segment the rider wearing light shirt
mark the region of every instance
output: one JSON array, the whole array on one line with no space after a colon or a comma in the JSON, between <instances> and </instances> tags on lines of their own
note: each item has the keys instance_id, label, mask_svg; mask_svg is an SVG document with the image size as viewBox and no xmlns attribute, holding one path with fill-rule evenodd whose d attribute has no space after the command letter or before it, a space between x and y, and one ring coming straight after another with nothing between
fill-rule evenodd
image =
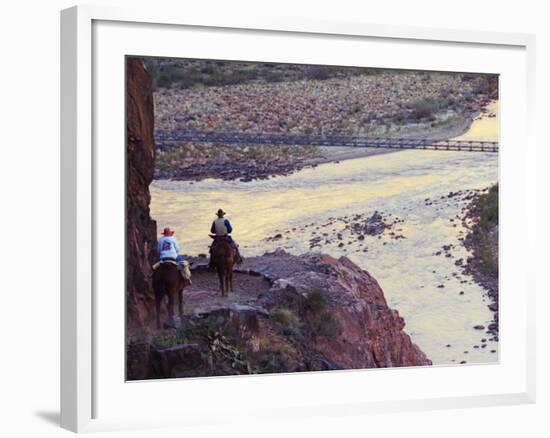
<instances>
[{"instance_id":1,"label":"rider wearing light shirt","mask_svg":"<svg viewBox=\"0 0 550 438\"><path fill-rule=\"evenodd\" d=\"M162 260L170 259L175 261L178 257L180 249L179 245L177 241L174 236L174 231L167 227L162 232L163 236L158 240L157 247L160 258Z\"/></svg>"},{"instance_id":2,"label":"rider wearing light shirt","mask_svg":"<svg viewBox=\"0 0 550 438\"><path fill-rule=\"evenodd\" d=\"M226 213L221 209L219 209L216 214L217 218L213 222L211 226L210 232L214 235L220 237L226 237L232 244L236 254L236 260L237 264L241 264L244 261L240 253L238 245L231 236L230 234L233 230L232 226L229 220L224 217ZM210 249L210 253L212 253L212 246Z\"/></svg>"},{"instance_id":3,"label":"rider wearing light shirt","mask_svg":"<svg viewBox=\"0 0 550 438\"><path fill-rule=\"evenodd\" d=\"M192 284L191 277L191 273L189 267L189 263L185 260L183 256L179 255L180 248L178 243L174 236L174 232L170 227L165 227L162 233L163 237L158 240L157 247L160 259L160 262L156 263L152 268L155 269L164 261L172 261L177 263L178 268L184 279L189 285Z\"/></svg>"}]
</instances>

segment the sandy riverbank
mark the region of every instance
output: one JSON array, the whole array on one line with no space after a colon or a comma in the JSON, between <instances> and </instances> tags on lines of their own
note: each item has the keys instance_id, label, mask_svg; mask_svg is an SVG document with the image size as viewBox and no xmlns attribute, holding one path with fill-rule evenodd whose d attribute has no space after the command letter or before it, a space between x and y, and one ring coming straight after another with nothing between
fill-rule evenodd
<instances>
[{"instance_id":1,"label":"sandy riverbank","mask_svg":"<svg viewBox=\"0 0 550 438\"><path fill-rule=\"evenodd\" d=\"M431 127L430 130L424 130L419 126L408 130L406 126L396 127L393 133L395 137L397 132L400 138L416 138L420 137L430 139L449 139L462 136L468 132L474 121L479 116L475 115L469 118L455 118L452 122L436 127ZM357 148L342 146L334 146L328 147L322 146L317 148L319 155L305 160L306 165L316 165L324 163L341 161L395 152L400 149L388 148ZM487 108L491 107L494 103L490 103Z\"/></svg>"}]
</instances>

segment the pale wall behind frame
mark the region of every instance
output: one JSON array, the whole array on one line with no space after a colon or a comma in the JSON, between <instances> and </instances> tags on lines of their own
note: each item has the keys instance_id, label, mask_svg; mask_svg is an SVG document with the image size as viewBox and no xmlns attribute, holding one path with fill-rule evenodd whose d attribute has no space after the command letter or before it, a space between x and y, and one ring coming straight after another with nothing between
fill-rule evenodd
<instances>
[{"instance_id":1,"label":"pale wall behind frame","mask_svg":"<svg viewBox=\"0 0 550 438\"><path fill-rule=\"evenodd\" d=\"M2 192L3 205L10 214L2 217L5 233L4 247L12 249L1 252L3 280L2 291L19 290L18 278L27 273L24 266L16 262L28 253L17 245L21 237L13 229L36 230L39 215L41 232L36 237L40 248L48 248L48 254L34 266L33 273L42 280L40 290L33 294L32 305L25 306L24 319L20 310L21 296L5 294L4 309L11 307L13 311L5 311L0 323L5 334L4 352L18 352L18 360L3 361L0 367L5 377L0 401L4 414L1 429L3 436L70 436L58 428L59 378L59 186L59 10L74 4L71 0L29 1L4 4L1 32L4 59L18 68L2 68L0 75L4 84L2 112L4 142L11 147L4 148L0 168L3 179ZM537 65L540 133L548 120L547 101L550 91L546 78L550 77L550 31L544 2L528 0L518 4L513 2L464 0L450 11L438 1L348 2L318 1L313 8L308 3L283 0L274 3L233 1L229 2L210 2L202 8L218 10L229 18L238 15L246 2L245 10L266 14L290 14L317 19L354 21L360 19L372 22L490 30L537 33L539 51ZM269 424L253 422L195 429L187 429L179 433L198 434L202 437L237 436L256 436L259 429L264 437L297 436L353 436L366 431L371 435L440 437L443 431L447 437L481 436L545 436L548 431L547 413L550 409L550 381L545 372L540 372L538 383L539 394L537 405L485 408L370 416L296 422L281 421ZM549 294L542 290L537 302L539 333L538 361L540 370L550 369L550 349L546 337L550 327L546 314L550 304ZM550 155L541 135L537 164L541 187L550 187L550 175L546 171ZM539 233L540 256L534 264L542 275L547 270L548 258L541 249L550 246L548 233ZM108 437L159 437L159 431L121 432L97 435ZM97 0L93 3L151 7L151 2L143 0ZM540 190L539 217L550 217L546 191ZM154 6L181 5L181 1L157 0ZM31 349L21 345L21 339L36 339ZM25 177L21 170L21 151L25 151ZM34 116L31 130L28 117L30 101ZM188 3L184 8L198 10L199 3Z\"/></svg>"},{"instance_id":2,"label":"pale wall behind frame","mask_svg":"<svg viewBox=\"0 0 550 438\"><path fill-rule=\"evenodd\" d=\"M525 350L525 318L517 317L514 322L515 330L504 326L502 332L502 366L457 367L355 372L285 376L174 381L123 384L123 362L116 366L109 358L123 358L124 333L117 317L124 314L124 295L111 292L123 286L124 261L112 248L123 248L123 205L124 181L113 177L124 162L124 125L123 60L126 53L149 55L280 61L347 65L351 64L375 67L419 68L441 70L502 72L502 100L509 103L508 110L503 112L502 145L508 148L502 163L503 181L511 202L504 206L502 228L506 238L502 247L504 265L503 282L505 290L525 290L524 278L516 276L506 267L515 263L518 272L525 272L525 263L510 249L521 248L525 242L520 236L506 231L521 226L520 218L514 216L513 204L521 205L524 198L524 153L507 145L520 143L524 135L524 125L513 122L514 117L524 118L525 110L521 87L515 88L511 84L524 84L526 79L523 75L524 53L518 48L499 47L495 50L478 46L437 43L413 44L409 41L365 40L354 38L285 35L281 38L260 32L254 33L253 41L245 31L214 32L169 26L145 26L98 22L95 28L98 94L95 144L102 172L110 178L99 178L97 187L100 210L110 214L98 217L99 240L97 297L99 316L97 333L98 357L98 416L108 419L124 411L129 415L141 412L141 420L152 410L159 409L168 416L184 411L198 419L208 417L201 408L200 402L205 402L219 413L225 410L230 418L241 417L246 409L251 409L250 399L262 406L259 416L282 409L281 416L292 412L292 406L315 406L329 393L333 407L324 407L338 413L334 405L341 403L360 403L385 400L524 392L525 364L521 356L513 352ZM524 316L525 294L503 293L502 308L504 322L514 313ZM181 399L181 393L194 394L190 399ZM396 47L400 49L397 57L391 50ZM463 407L474 401L465 399ZM515 184L508 184L516 174ZM359 386L369 391L355 391ZM299 385L303 391L293 391Z\"/></svg>"}]
</instances>

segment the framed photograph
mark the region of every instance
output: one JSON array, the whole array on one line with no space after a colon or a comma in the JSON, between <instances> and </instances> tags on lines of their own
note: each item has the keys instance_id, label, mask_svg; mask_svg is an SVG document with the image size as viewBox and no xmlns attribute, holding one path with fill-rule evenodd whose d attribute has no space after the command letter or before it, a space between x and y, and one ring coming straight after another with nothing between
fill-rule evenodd
<instances>
[{"instance_id":1,"label":"framed photograph","mask_svg":"<svg viewBox=\"0 0 550 438\"><path fill-rule=\"evenodd\" d=\"M535 239L528 224L534 224L534 145L532 129L534 82L534 37L527 35L243 17L240 21L159 11L152 12L94 7L76 7L62 11L62 389L61 425L75 432L202 424L248 418L304 417L534 402L534 317L530 251Z\"/></svg>"}]
</instances>

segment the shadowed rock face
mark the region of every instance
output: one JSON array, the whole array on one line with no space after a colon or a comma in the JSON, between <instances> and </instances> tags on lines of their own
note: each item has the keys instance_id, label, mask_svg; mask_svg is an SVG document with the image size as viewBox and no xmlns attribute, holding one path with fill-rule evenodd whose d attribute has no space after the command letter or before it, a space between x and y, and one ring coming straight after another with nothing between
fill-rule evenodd
<instances>
[{"instance_id":1,"label":"shadowed rock face","mask_svg":"<svg viewBox=\"0 0 550 438\"><path fill-rule=\"evenodd\" d=\"M127 186L126 203L127 261L127 323L129 328L143 326L152 315L154 307L154 296L148 277L151 271L151 265L155 258L156 248L156 222L151 219L149 212L150 197L149 186L153 177L155 158L154 129L154 111L151 79L142 60L134 58L127 58L127 139L126 170Z\"/></svg>"}]
</instances>

